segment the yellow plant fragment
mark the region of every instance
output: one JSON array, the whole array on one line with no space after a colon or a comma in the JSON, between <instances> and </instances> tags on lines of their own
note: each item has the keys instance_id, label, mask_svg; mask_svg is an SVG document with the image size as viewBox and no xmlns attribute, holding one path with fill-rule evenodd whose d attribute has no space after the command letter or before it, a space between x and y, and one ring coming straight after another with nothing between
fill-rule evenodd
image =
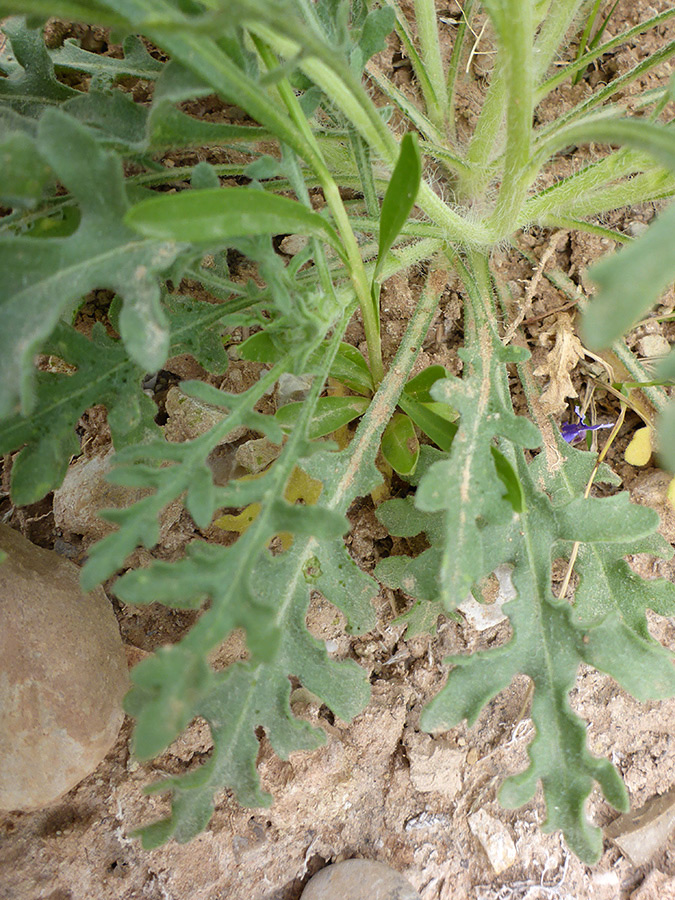
<instances>
[{"instance_id":1,"label":"yellow plant fragment","mask_svg":"<svg viewBox=\"0 0 675 900\"><path fill-rule=\"evenodd\" d=\"M323 487L322 482L313 478L297 466L293 470L285 487L284 496L287 501L292 504L301 501L306 505L316 505ZM226 514L218 518L214 523L217 528L242 534L247 530L259 514L262 506L258 503L252 503L237 514ZM279 536L284 549L288 549L292 543L292 534L283 531ZM250 476L243 476L247 480L258 476Z\"/></svg>"},{"instance_id":2,"label":"yellow plant fragment","mask_svg":"<svg viewBox=\"0 0 675 900\"><path fill-rule=\"evenodd\" d=\"M668 502L673 509L675 509L675 477L670 482L668 487L666 496Z\"/></svg>"},{"instance_id":3,"label":"yellow plant fragment","mask_svg":"<svg viewBox=\"0 0 675 900\"><path fill-rule=\"evenodd\" d=\"M284 496L287 501L291 503L295 503L301 500L307 505L315 505L319 499L323 486L322 482L310 476L296 465L289 478L284 492Z\"/></svg>"},{"instance_id":4,"label":"yellow plant fragment","mask_svg":"<svg viewBox=\"0 0 675 900\"><path fill-rule=\"evenodd\" d=\"M232 531L241 534L245 532L259 514L261 507L260 503L253 503L244 508L239 514L226 514L215 520L214 525L223 530Z\"/></svg>"},{"instance_id":5,"label":"yellow plant fragment","mask_svg":"<svg viewBox=\"0 0 675 900\"><path fill-rule=\"evenodd\" d=\"M644 426L636 431L627 448L624 455L625 460L631 465L636 466L643 466L647 465L652 455L653 449L652 439L653 437L653 429L649 426Z\"/></svg>"}]
</instances>

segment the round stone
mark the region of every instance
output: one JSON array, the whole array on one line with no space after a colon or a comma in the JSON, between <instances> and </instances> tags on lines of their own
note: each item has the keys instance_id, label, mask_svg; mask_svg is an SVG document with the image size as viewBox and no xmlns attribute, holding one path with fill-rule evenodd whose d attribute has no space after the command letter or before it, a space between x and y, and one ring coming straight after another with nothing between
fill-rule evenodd
<instances>
[{"instance_id":1,"label":"round stone","mask_svg":"<svg viewBox=\"0 0 675 900\"><path fill-rule=\"evenodd\" d=\"M115 616L101 587L85 595L79 587L79 570L74 564L51 551L38 548L9 527L0 524L0 549L8 555L0 565L0 809L28 811L42 808L58 800L97 767L115 741L123 720L122 699L129 685L126 660Z\"/></svg>"},{"instance_id":2,"label":"round stone","mask_svg":"<svg viewBox=\"0 0 675 900\"><path fill-rule=\"evenodd\" d=\"M403 876L382 862L359 859L352 859L322 868L308 883L301 896L301 900L354 900L421 900L420 896Z\"/></svg>"}]
</instances>

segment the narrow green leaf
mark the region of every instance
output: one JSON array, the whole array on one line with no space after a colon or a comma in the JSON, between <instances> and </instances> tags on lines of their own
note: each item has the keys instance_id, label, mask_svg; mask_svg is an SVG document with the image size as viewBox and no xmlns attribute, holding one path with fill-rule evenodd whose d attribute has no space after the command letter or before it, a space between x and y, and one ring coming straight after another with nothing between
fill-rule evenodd
<instances>
[{"instance_id":1,"label":"narrow green leaf","mask_svg":"<svg viewBox=\"0 0 675 900\"><path fill-rule=\"evenodd\" d=\"M660 418L658 430L660 444L659 457L668 470L675 473L675 401L671 401L666 407Z\"/></svg>"},{"instance_id":2,"label":"narrow green leaf","mask_svg":"<svg viewBox=\"0 0 675 900\"><path fill-rule=\"evenodd\" d=\"M397 473L403 476L409 475L414 472L419 456L419 442L416 435L413 423L409 417L402 413L394 413L383 434L381 447L382 453L385 459Z\"/></svg>"},{"instance_id":3,"label":"narrow green leaf","mask_svg":"<svg viewBox=\"0 0 675 900\"><path fill-rule=\"evenodd\" d=\"M411 131L404 135L400 145L399 156L386 192L381 208L378 254L373 280L377 282L383 269L387 254L406 221L415 202L421 179L422 167L421 155L416 137Z\"/></svg>"},{"instance_id":4,"label":"narrow green leaf","mask_svg":"<svg viewBox=\"0 0 675 900\"><path fill-rule=\"evenodd\" d=\"M399 400L399 406L427 436L432 439L442 451L449 451L458 428L450 418L458 418L456 414L445 404L433 401L429 403L422 403L408 397L404 390Z\"/></svg>"},{"instance_id":5,"label":"narrow green leaf","mask_svg":"<svg viewBox=\"0 0 675 900\"><path fill-rule=\"evenodd\" d=\"M522 513L525 507L525 500L522 486L517 474L506 456L493 446L490 447L494 462L497 474L500 479L503 483L506 489L506 493L503 497L509 501L515 513Z\"/></svg>"},{"instance_id":6,"label":"narrow green leaf","mask_svg":"<svg viewBox=\"0 0 675 900\"><path fill-rule=\"evenodd\" d=\"M341 397L331 396L320 398L310 423L309 432L310 439L315 439L331 433L362 415L368 407L369 399L360 397ZM297 422L302 414L303 402L294 402L285 405L278 410L275 415L277 422L285 428L293 427Z\"/></svg>"},{"instance_id":7,"label":"narrow green leaf","mask_svg":"<svg viewBox=\"0 0 675 900\"><path fill-rule=\"evenodd\" d=\"M369 368L363 356L358 349L349 344L342 342L339 347L330 375L355 392L367 396L372 396L374 386Z\"/></svg>"},{"instance_id":8,"label":"narrow green leaf","mask_svg":"<svg viewBox=\"0 0 675 900\"><path fill-rule=\"evenodd\" d=\"M205 529L210 525L215 511L217 499L216 494L213 490L213 483L212 474L209 466L205 465L194 472L185 501L185 506L198 528Z\"/></svg>"},{"instance_id":9,"label":"narrow green leaf","mask_svg":"<svg viewBox=\"0 0 675 900\"><path fill-rule=\"evenodd\" d=\"M593 141L624 145L649 154L675 174L675 133L671 128L649 122L642 119L612 118L605 115L577 125L572 125L555 134L550 140L551 145L554 141L558 147L573 144L580 144ZM545 146L549 150L549 141Z\"/></svg>"},{"instance_id":10,"label":"narrow green leaf","mask_svg":"<svg viewBox=\"0 0 675 900\"><path fill-rule=\"evenodd\" d=\"M187 190L176 194L162 195L143 201L130 209L125 217L125 224L144 236L202 243L226 242L234 238L245 236L292 233L308 234L327 241L339 254L343 255L340 240L334 228L321 216L296 201L252 188L222 188L223 189Z\"/></svg>"}]
</instances>

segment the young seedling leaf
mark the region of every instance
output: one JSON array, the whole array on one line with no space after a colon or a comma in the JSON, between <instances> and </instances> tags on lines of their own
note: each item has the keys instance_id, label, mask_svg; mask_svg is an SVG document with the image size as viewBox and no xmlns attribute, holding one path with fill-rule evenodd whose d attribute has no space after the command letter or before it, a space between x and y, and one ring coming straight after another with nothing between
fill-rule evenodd
<instances>
[{"instance_id":1,"label":"young seedling leaf","mask_svg":"<svg viewBox=\"0 0 675 900\"><path fill-rule=\"evenodd\" d=\"M430 393L430 389L436 381L449 377L445 367L438 365L432 365L427 367L407 382L403 390L407 396L419 402L431 402L433 399Z\"/></svg>"},{"instance_id":2,"label":"young seedling leaf","mask_svg":"<svg viewBox=\"0 0 675 900\"><path fill-rule=\"evenodd\" d=\"M383 457L398 474L406 476L414 472L419 455L419 443L412 420L406 415L402 413L394 413L383 434L381 448Z\"/></svg>"},{"instance_id":3,"label":"young seedling leaf","mask_svg":"<svg viewBox=\"0 0 675 900\"><path fill-rule=\"evenodd\" d=\"M330 375L350 389L362 395L370 397L374 391L374 386L369 368L363 356L357 348L342 342L339 347Z\"/></svg>"},{"instance_id":4,"label":"young seedling leaf","mask_svg":"<svg viewBox=\"0 0 675 900\"><path fill-rule=\"evenodd\" d=\"M319 398L316 408L309 427L309 437L314 439L328 435L362 415L369 405L369 401L362 397L348 397L331 396ZM293 402L280 407L275 416L277 422L285 428L291 428L296 424L302 414L303 402Z\"/></svg>"},{"instance_id":5,"label":"young seedling leaf","mask_svg":"<svg viewBox=\"0 0 675 900\"><path fill-rule=\"evenodd\" d=\"M445 451L449 450L458 428L454 421L458 416L446 404L433 401L426 403L411 399L404 390L399 401L399 406L426 435L433 440L441 450Z\"/></svg>"}]
</instances>

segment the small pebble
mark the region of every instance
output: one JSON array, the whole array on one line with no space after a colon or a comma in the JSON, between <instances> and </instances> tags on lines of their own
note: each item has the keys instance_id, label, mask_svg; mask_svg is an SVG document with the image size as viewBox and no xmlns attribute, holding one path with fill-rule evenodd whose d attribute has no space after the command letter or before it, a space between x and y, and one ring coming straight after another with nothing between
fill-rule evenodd
<instances>
[{"instance_id":1,"label":"small pebble","mask_svg":"<svg viewBox=\"0 0 675 900\"><path fill-rule=\"evenodd\" d=\"M639 354L643 357L652 359L666 356L670 350L670 345L667 339L659 334L648 334L638 340L637 347Z\"/></svg>"},{"instance_id":2,"label":"small pebble","mask_svg":"<svg viewBox=\"0 0 675 900\"><path fill-rule=\"evenodd\" d=\"M648 229L649 226L645 223L640 221L634 221L629 224L626 229L628 234L633 237L637 238L644 234Z\"/></svg>"},{"instance_id":3,"label":"small pebble","mask_svg":"<svg viewBox=\"0 0 675 900\"><path fill-rule=\"evenodd\" d=\"M469 816L468 821L470 829L482 846L495 873L499 874L511 866L516 860L517 856L514 843L505 825L497 819L490 815L486 811L481 809Z\"/></svg>"},{"instance_id":4,"label":"small pebble","mask_svg":"<svg viewBox=\"0 0 675 900\"><path fill-rule=\"evenodd\" d=\"M421 900L420 896L405 878L393 869L381 862L359 859L353 859L324 867L308 882L301 896L301 900Z\"/></svg>"},{"instance_id":5,"label":"small pebble","mask_svg":"<svg viewBox=\"0 0 675 900\"><path fill-rule=\"evenodd\" d=\"M278 382L277 397L277 406L280 407L292 402L302 401L306 398L311 388L312 382L312 375L306 375L298 376L288 373L283 373L280 377Z\"/></svg>"}]
</instances>

